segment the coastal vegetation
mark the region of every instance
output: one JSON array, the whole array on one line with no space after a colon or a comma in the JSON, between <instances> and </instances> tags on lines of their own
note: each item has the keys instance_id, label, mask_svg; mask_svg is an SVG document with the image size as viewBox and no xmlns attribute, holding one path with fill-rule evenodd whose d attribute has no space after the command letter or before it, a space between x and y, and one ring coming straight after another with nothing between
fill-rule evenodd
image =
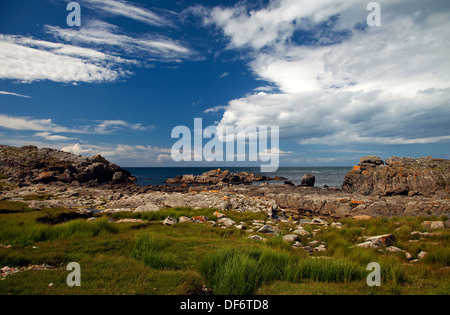
<instances>
[{"instance_id":1,"label":"coastal vegetation","mask_svg":"<svg viewBox=\"0 0 450 315\"><path fill-rule=\"evenodd\" d=\"M275 236L248 231L254 223L269 219L262 213L243 213L226 210L227 217L248 227L243 229L213 225L217 220L214 216L215 209L173 208L144 213L121 212L113 214L96 214L95 220L78 219L58 224L40 224L39 218L76 211L63 208L35 210L26 208L23 202L2 201L0 219L0 268L7 266L11 268L42 264L50 266L45 270L29 270L2 276L0 283L0 294L240 294L450 294L450 231L446 229L428 230L422 223L430 218L412 217L357 219L345 218L340 220L341 225L317 226L305 225L305 230L314 234L299 237L303 245L313 242L326 243L326 250L310 253L302 248L297 248L282 238L290 233L293 224L289 221L278 224L281 234ZM411 255L413 259L408 259L403 252L390 252L383 248L376 249L357 247L363 236L394 234L397 240L396 246ZM66 280L68 273L66 266L71 262L79 262L82 282L80 287L67 287ZM365 267L371 262L378 262L381 267L381 287L369 287L365 281L369 273ZM198 223L188 222L166 226L161 223L168 216L179 217L209 216L211 222ZM263 237L266 241L249 239L250 234ZM422 252L428 253L421 259L415 259ZM123 219L138 219L115 224ZM411 234L414 230L423 234Z\"/></svg>"}]
</instances>

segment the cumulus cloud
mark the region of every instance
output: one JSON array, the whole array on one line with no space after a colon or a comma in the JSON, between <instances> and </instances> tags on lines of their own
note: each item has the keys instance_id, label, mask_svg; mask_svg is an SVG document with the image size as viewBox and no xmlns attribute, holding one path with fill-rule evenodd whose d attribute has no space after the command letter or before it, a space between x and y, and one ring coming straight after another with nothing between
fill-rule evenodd
<instances>
[{"instance_id":1,"label":"cumulus cloud","mask_svg":"<svg viewBox=\"0 0 450 315\"><path fill-rule=\"evenodd\" d=\"M450 45L447 34L450 27L450 6L448 2L439 0L429 4L414 0L380 1L383 15L381 27L370 28L365 24L368 13L364 4L357 0L321 1L278 0L269 2L264 8L250 9L242 3L230 8L222 7L196 9L204 18L205 25L217 27L228 40L228 49L247 51L250 66L256 77L276 86L278 91L259 89L244 97L230 101L222 117L221 125L255 126L262 125L280 126L280 136L295 139L302 144L365 144L410 144L449 141L450 131L449 117L450 85Z\"/></svg>"}]
</instances>

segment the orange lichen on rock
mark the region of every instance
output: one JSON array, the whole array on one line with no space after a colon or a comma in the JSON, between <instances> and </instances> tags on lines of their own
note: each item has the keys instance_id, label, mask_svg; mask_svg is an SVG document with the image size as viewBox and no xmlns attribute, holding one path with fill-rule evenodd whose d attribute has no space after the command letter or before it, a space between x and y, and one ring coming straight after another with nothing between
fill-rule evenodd
<instances>
[{"instance_id":1,"label":"orange lichen on rock","mask_svg":"<svg viewBox=\"0 0 450 315\"><path fill-rule=\"evenodd\" d=\"M208 221L208 218L205 216L196 216L192 217L192 220L195 222L204 222Z\"/></svg>"}]
</instances>

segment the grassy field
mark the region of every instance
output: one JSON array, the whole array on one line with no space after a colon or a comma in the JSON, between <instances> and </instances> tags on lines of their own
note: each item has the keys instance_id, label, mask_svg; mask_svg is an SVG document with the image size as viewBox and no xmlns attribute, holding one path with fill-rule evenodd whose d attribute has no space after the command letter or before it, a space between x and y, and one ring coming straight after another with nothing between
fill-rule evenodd
<instances>
[{"instance_id":1,"label":"grassy field","mask_svg":"<svg viewBox=\"0 0 450 315\"><path fill-rule=\"evenodd\" d=\"M129 218L140 218L147 223L111 223L106 216L92 222L77 220L55 225L42 224L35 221L45 216L54 216L71 210L58 208L35 211L28 208L21 202L0 201L0 244L12 246L8 248L0 246L0 267L20 267L45 263L53 267L49 270L25 271L9 275L0 282L0 294L195 294L210 292L217 295L242 294L450 294L450 230L434 230L429 237L410 243L412 231L427 231L420 225L426 218L379 218L363 221L342 219L343 228L322 228L311 238L301 237L302 245L315 240L327 243L327 251L314 253L311 257L304 249L295 249L279 236L263 236L270 239L266 242L248 239L250 233L234 228L213 227L206 224L184 223L171 226L163 226L160 221L169 215L174 217L204 215L214 218L212 209L197 210L181 208L169 209L154 213L120 213L114 215L114 219ZM393 233L398 241L396 246L405 250L415 257L422 251L429 253L418 262L410 263L402 253L391 253L384 251L351 247L361 242L360 237ZM378 262L381 267L381 287L369 287L366 283L367 272L366 267L369 262ZM81 267L81 287L68 287L66 279L70 272L65 269L70 262L78 262ZM245 221L250 228L253 220L267 220L263 213L241 213L226 211L227 216L237 222ZM290 223L281 224L282 234L289 234ZM312 231L312 226L304 228Z\"/></svg>"}]
</instances>

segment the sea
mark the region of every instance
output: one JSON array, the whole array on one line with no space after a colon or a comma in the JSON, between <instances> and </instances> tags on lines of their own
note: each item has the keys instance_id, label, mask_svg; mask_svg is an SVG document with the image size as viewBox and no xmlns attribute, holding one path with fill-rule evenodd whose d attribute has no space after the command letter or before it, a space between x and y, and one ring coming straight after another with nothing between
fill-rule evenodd
<instances>
[{"instance_id":1,"label":"sea","mask_svg":"<svg viewBox=\"0 0 450 315\"><path fill-rule=\"evenodd\" d=\"M299 185L303 176L308 173L316 176L315 187L331 186L341 186L347 173L351 171L352 167L280 167L276 172L270 173L261 173L260 167L225 167L221 170L228 170L232 173L245 171L257 174L263 174L270 177L280 176L286 178L295 184ZM185 175L189 174L196 175L200 175L205 172L216 169L218 167L124 167L128 170L137 178L137 184L142 186L151 185L162 185L166 179L174 177L178 175ZM285 181L272 181L269 183L277 184L282 183ZM254 185L259 185L263 182L254 182Z\"/></svg>"}]
</instances>

